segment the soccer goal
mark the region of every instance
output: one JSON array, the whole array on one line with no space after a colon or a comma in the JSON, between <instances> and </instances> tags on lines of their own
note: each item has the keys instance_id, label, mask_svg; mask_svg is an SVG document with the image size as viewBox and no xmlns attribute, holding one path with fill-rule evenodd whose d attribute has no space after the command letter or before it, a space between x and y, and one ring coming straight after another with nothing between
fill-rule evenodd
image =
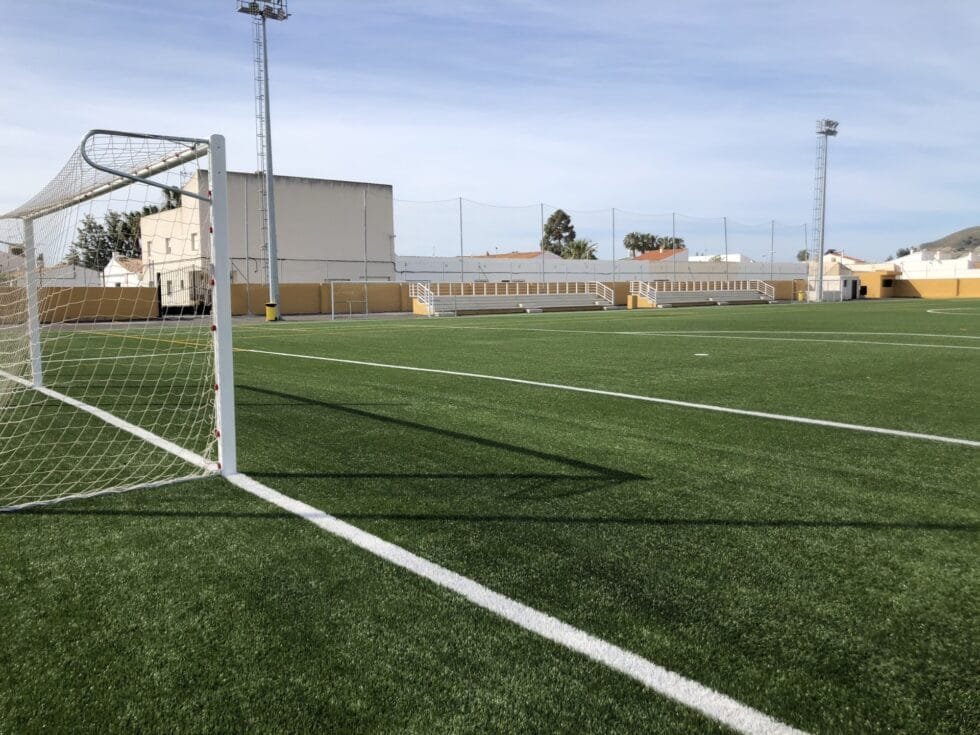
<instances>
[{"instance_id":1,"label":"soccer goal","mask_svg":"<svg viewBox=\"0 0 980 735\"><path fill-rule=\"evenodd\" d=\"M110 492L160 485L236 469L235 445L225 152L223 136L202 139L97 130L89 132L55 179L24 204L0 217L0 510Z\"/></svg>"}]
</instances>

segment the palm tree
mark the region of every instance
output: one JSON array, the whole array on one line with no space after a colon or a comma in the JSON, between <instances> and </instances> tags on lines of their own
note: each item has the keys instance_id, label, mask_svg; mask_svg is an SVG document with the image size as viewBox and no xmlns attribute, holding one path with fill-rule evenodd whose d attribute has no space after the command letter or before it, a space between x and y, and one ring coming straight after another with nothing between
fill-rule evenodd
<instances>
[{"instance_id":1,"label":"palm tree","mask_svg":"<svg viewBox=\"0 0 980 735\"><path fill-rule=\"evenodd\" d=\"M593 260L597 259L596 252L597 245L593 241L586 239L575 239L566 246L562 252L562 257L567 259L588 260Z\"/></svg>"}]
</instances>

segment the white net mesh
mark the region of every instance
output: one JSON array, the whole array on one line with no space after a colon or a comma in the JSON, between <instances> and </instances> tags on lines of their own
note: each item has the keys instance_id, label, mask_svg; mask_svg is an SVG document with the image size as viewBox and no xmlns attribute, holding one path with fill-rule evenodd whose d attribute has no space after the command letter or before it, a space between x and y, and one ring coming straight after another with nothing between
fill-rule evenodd
<instances>
[{"instance_id":1,"label":"white net mesh","mask_svg":"<svg viewBox=\"0 0 980 735\"><path fill-rule=\"evenodd\" d=\"M0 220L0 508L164 483L212 472L216 465L214 359L210 316L212 266L205 142L106 132L89 135L59 174L38 195ZM143 180L139 183L95 167L106 167Z\"/></svg>"}]
</instances>

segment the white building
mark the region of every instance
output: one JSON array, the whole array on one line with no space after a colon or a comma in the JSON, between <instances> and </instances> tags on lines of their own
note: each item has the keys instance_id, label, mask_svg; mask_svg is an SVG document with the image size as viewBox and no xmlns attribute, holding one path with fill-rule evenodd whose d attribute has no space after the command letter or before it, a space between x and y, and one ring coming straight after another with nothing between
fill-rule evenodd
<instances>
[{"instance_id":1,"label":"white building","mask_svg":"<svg viewBox=\"0 0 980 735\"><path fill-rule=\"evenodd\" d=\"M395 280L392 186L386 185L283 176L274 176L280 282L311 283L333 280ZM192 304L206 282L210 250L210 234L200 199L183 195L179 207L142 217L140 225L143 268L142 285L160 285L164 306ZM229 244L233 283L267 284L267 262L263 224L263 182L260 174L228 172ZM207 172L200 172L183 187L187 192L208 192Z\"/></svg>"},{"instance_id":2,"label":"white building","mask_svg":"<svg viewBox=\"0 0 980 735\"><path fill-rule=\"evenodd\" d=\"M907 279L932 278L946 279L965 278L980 278L980 258L975 251L962 255L945 251L922 250L897 258L890 262L901 273L901 277Z\"/></svg>"},{"instance_id":3,"label":"white building","mask_svg":"<svg viewBox=\"0 0 980 735\"><path fill-rule=\"evenodd\" d=\"M104 285L110 287L133 287L140 286L143 281L144 262L138 258L124 257L117 253L113 253L112 258L103 270Z\"/></svg>"},{"instance_id":4,"label":"white building","mask_svg":"<svg viewBox=\"0 0 980 735\"><path fill-rule=\"evenodd\" d=\"M751 263L755 261L745 255L738 253L729 253L727 254L701 255L692 255L688 256L688 260L692 262L717 262L740 263Z\"/></svg>"}]
</instances>

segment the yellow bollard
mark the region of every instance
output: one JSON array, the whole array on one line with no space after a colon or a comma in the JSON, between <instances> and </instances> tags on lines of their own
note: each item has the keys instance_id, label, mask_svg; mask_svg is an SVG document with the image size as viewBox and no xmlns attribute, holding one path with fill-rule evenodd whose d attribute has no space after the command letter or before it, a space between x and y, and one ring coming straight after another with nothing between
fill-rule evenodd
<instances>
[{"instance_id":1,"label":"yellow bollard","mask_svg":"<svg viewBox=\"0 0 980 735\"><path fill-rule=\"evenodd\" d=\"M277 321L276 307L276 303L265 303L265 309L266 321Z\"/></svg>"}]
</instances>

